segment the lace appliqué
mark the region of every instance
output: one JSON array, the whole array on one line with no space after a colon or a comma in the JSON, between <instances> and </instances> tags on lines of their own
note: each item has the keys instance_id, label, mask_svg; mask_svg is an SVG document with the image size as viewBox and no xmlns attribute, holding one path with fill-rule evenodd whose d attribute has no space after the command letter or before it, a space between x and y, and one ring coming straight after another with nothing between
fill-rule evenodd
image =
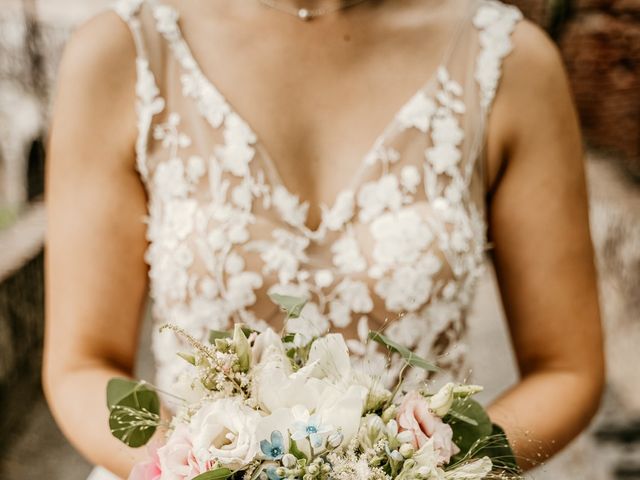
<instances>
[{"instance_id":1,"label":"lace appliqu\u00e9","mask_svg":"<svg viewBox=\"0 0 640 480\"><path fill-rule=\"evenodd\" d=\"M495 96L501 75L502 69L502 60L513 48L511 35L516 25L523 17L521 11L515 7L509 6L493 0L487 0L487 2L479 8L473 20L474 25L480 30L479 37L481 49L476 61L475 77L481 87L482 93L481 105L485 110L489 108Z\"/></svg>"},{"instance_id":2,"label":"lace appliqu\u00e9","mask_svg":"<svg viewBox=\"0 0 640 480\"><path fill-rule=\"evenodd\" d=\"M156 322L172 322L204 340L210 329L227 329L236 321L261 329L267 324L252 311L260 292L303 296L308 299L300 319L291 320L286 327L309 338L333 328L342 329L357 322L357 337L349 339L349 347L362 365L378 373L385 370L390 378L398 374L403 362L387 365L387 357L367 338L376 302L392 315L384 333L427 358L446 354L439 362L454 377L461 369L466 350L460 341L465 330L464 317L484 265L486 221L469 193L475 162L462 154L466 135L460 123L467 112L463 89L443 64L437 71L429 88L421 88L399 111L363 159L361 171L372 174L359 184L355 182L342 189L331 206L321 205L321 224L315 231L305 227L310 205L265 173L273 170L255 132L201 71L180 31L178 11L153 0L120 1L119 12L138 34L139 52L143 52L137 13L143 4L151 7L156 29L165 38L179 67L179 94L191 101L216 140L212 148L205 151L193 142L179 113L168 112L163 122L152 122L166 108L144 54L138 54L137 106L140 136L136 145L138 168L149 190L148 240L147 252ZM498 86L501 59L510 51L509 35L518 17L515 11L487 0L472 19L479 31L481 48L474 75L480 87L482 108L487 108ZM153 343L161 388L166 388L179 377L182 366L172 353L180 349L175 336L155 333ZM410 158L393 140L405 134L414 135L426 144L418 158ZM147 163L148 137L158 144L154 152L160 159L151 169ZM321 263L311 253L321 246L328 253Z\"/></svg>"}]
</instances>

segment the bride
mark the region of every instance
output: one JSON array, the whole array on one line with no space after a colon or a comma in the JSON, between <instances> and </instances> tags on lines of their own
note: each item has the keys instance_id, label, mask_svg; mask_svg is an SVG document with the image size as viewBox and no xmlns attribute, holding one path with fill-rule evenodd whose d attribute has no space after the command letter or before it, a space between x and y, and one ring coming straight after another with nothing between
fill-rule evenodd
<instances>
[{"instance_id":1,"label":"bride","mask_svg":"<svg viewBox=\"0 0 640 480\"><path fill-rule=\"evenodd\" d=\"M301 322L288 327L311 334L333 329L346 334L352 354L379 375L387 368L381 354L362 337L368 329L379 329L428 358L437 359L448 377L465 379L465 317L488 251L496 270L522 379L489 408L493 420L505 427L523 467L528 468L559 450L586 426L598 406L603 380L603 355L579 127L558 52L548 38L514 8L493 0L124 0L79 28L69 43L62 63L51 134L48 176L47 305L44 386L54 415L71 442L92 462L124 478L142 453L124 448L108 431L104 394L108 378L132 374L142 312L149 287L155 324L173 323L204 339L209 329L225 329L237 321L259 328L276 324L280 314L267 295L274 292L308 297ZM155 331L153 341L158 387L168 390L181 376L175 337Z\"/></svg>"}]
</instances>

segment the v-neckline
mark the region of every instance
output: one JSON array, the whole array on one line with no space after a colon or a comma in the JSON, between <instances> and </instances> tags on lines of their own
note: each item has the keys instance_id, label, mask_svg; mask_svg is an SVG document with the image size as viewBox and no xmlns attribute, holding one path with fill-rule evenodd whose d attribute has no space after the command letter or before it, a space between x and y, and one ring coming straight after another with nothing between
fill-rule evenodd
<instances>
[{"instance_id":1,"label":"v-neckline","mask_svg":"<svg viewBox=\"0 0 640 480\"><path fill-rule=\"evenodd\" d=\"M180 23L180 12L172 6L163 4L157 0L148 0L155 14L159 6L172 12L172 32L164 28L159 30L169 43L182 68L198 76L208 89L217 95L224 104L227 112L225 116L233 114L243 123L249 134L254 140L251 144L255 151L259 151L271 172L271 177L275 177L276 184L271 187L280 187L289 195L296 198L299 206L305 206L305 214L304 219L298 227L306 237L312 240L317 240L323 238L326 230L324 210L332 210L343 195L350 191L355 195L358 184L366 169L370 166L367 162L375 152L393 138L392 132L399 126L399 115L420 95L428 91L433 85L437 83L439 70L447 65L459 37L468 14L463 15L454 29L455 30L446 43L443 53L433 72L429 74L427 78L409 98L402 103L359 159L356 169L348 183L337 191L329 205L322 202L318 205L320 212L320 221L316 228L308 227L308 223L310 201L306 200L302 201L299 195L292 191L285 183L276 162L259 135L245 116L241 114L216 85L203 71L183 33ZM221 125L215 125L208 116L203 115L212 128L218 129Z\"/></svg>"}]
</instances>

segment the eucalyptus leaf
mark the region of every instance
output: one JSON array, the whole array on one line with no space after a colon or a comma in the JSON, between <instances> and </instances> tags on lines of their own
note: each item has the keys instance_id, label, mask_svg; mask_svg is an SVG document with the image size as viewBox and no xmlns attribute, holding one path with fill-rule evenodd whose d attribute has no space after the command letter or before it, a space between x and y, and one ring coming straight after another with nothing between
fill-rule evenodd
<instances>
[{"instance_id":1,"label":"eucalyptus leaf","mask_svg":"<svg viewBox=\"0 0 640 480\"><path fill-rule=\"evenodd\" d=\"M383 345L390 350L397 353L411 366L434 372L440 371L440 368L420 357L404 346L392 340L379 332L369 331L369 338Z\"/></svg>"},{"instance_id":2,"label":"eucalyptus leaf","mask_svg":"<svg viewBox=\"0 0 640 480\"><path fill-rule=\"evenodd\" d=\"M447 415L450 415L456 419L469 424L473 426L478 426L478 422L475 420L454 410L450 410Z\"/></svg>"},{"instance_id":3,"label":"eucalyptus leaf","mask_svg":"<svg viewBox=\"0 0 640 480\"><path fill-rule=\"evenodd\" d=\"M305 298L277 294L272 292L269 296L273 302L280 306L281 309L287 313L287 318L298 318L300 315L302 310L306 304L308 300Z\"/></svg>"},{"instance_id":4,"label":"eucalyptus leaf","mask_svg":"<svg viewBox=\"0 0 640 480\"><path fill-rule=\"evenodd\" d=\"M127 379L117 378L110 380L107 386L107 405L110 411L109 424L112 435L131 447L135 448L145 445L153 435L159 423L160 403L157 393L144 382L138 382Z\"/></svg>"},{"instance_id":5,"label":"eucalyptus leaf","mask_svg":"<svg viewBox=\"0 0 640 480\"><path fill-rule=\"evenodd\" d=\"M484 408L476 401L469 397L455 399L449 412L445 418L445 422L449 424L453 431L453 441L460 449L458 456L462 457L468 453L472 448L478 446L477 442L492 435L493 426ZM475 422L475 425L469 422L469 420Z\"/></svg>"},{"instance_id":6,"label":"eucalyptus leaf","mask_svg":"<svg viewBox=\"0 0 640 480\"><path fill-rule=\"evenodd\" d=\"M226 468L217 468L219 469L212 470L201 474L193 478L193 480L223 480L228 478L234 474L230 469Z\"/></svg>"}]
</instances>

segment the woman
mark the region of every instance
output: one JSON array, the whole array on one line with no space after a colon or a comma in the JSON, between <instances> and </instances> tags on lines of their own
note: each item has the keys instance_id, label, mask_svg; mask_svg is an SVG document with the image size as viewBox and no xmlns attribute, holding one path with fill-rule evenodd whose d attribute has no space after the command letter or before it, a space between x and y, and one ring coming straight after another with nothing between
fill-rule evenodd
<instances>
[{"instance_id":1,"label":"woman","mask_svg":"<svg viewBox=\"0 0 640 480\"><path fill-rule=\"evenodd\" d=\"M353 354L380 372L380 354L361 340L363 331L385 327L387 333L428 358L437 358L449 376L464 377L464 320L487 249L494 261L522 380L491 406L492 420L504 426L524 467L529 467L563 447L586 425L598 406L603 380L601 334L579 129L559 55L549 39L514 8L488 0L315 0L208 0L128 0L84 25L70 41L62 63L51 137L48 179L47 320L44 384L54 414L67 436L88 459L124 478L140 453L123 448L107 431L104 387L110 377L131 375L148 281L157 323L173 322L200 336L240 321L261 328L281 317L266 294L276 292L308 296L303 323L290 327L310 333L331 329L347 334ZM171 335L153 334L159 386L169 390L180 377L179 346Z\"/></svg>"}]
</instances>

